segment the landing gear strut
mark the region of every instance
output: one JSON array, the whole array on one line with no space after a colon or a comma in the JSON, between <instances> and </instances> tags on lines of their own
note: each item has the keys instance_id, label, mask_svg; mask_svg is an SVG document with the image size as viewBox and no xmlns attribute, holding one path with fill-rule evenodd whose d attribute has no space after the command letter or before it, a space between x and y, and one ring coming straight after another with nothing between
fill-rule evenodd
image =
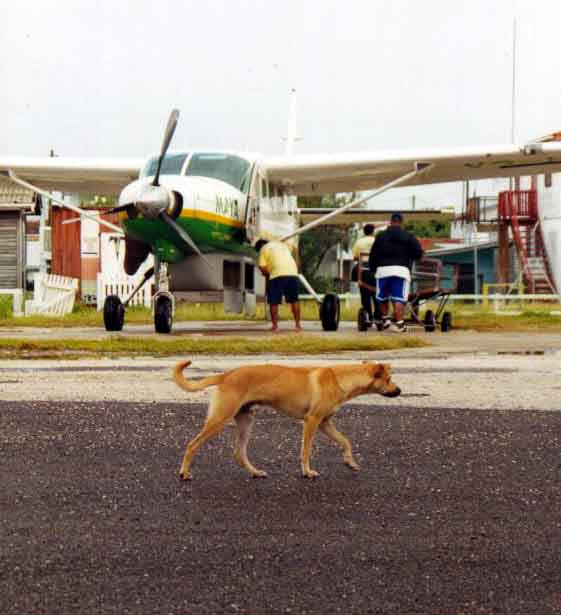
<instances>
[{"instance_id":1,"label":"landing gear strut","mask_svg":"<svg viewBox=\"0 0 561 615\"><path fill-rule=\"evenodd\" d=\"M154 312L154 321L155 331L158 333L166 334L171 332L173 321L173 316L175 309L175 303L174 298L169 289L170 283L170 279L168 273L168 264L164 262L156 262L156 274L157 292L153 298Z\"/></svg>"}]
</instances>

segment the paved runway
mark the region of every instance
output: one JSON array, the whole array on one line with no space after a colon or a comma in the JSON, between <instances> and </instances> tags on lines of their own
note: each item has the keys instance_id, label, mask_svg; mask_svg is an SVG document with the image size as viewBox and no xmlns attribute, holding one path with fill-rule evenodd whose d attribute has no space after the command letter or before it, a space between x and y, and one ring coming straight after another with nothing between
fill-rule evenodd
<instances>
[{"instance_id":1,"label":"paved runway","mask_svg":"<svg viewBox=\"0 0 561 615\"><path fill-rule=\"evenodd\" d=\"M298 458L300 426L274 413L260 414L249 450L253 462L269 472L268 480L250 479L232 462L230 429L203 448L193 467L194 481L180 483L177 473L186 438L193 435L203 420L205 406L164 403L48 402L0 402L1 465L0 518L0 611L3 615L88 613L143 614L295 613L472 614L552 614L561 612L561 498L560 467L561 413L415 407L413 398L388 408L355 405L343 407L337 425L352 438L363 471L353 475L341 462L339 451L321 437L317 440L313 465L322 475L313 483L299 477Z\"/></svg>"}]
</instances>

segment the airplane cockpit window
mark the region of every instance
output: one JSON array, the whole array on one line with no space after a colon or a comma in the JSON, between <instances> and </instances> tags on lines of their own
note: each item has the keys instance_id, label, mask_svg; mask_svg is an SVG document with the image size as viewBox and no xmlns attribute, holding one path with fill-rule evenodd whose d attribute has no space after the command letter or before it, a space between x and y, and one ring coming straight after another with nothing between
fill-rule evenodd
<instances>
[{"instance_id":1,"label":"airplane cockpit window","mask_svg":"<svg viewBox=\"0 0 561 615\"><path fill-rule=\"evenodd\" d=\"M167 154L164 158L161 169L161 175L180 175L185 161L188 155L187 153L182 153L180 154ZM156 172L159 156L155 156L149 160L141 174L141 177L154 176Z\"/></svg>"},{"instance_id":2,"label":"airplane cockpit window","mask_svg":"<svg viewBox=\"0 0 561 615\"><path fill-rule=\"evenodd\" d=\"M226 182L241 191L247 194L249 188L251 167L250 163L246 160L240 157L234 155L219 153L200 153L192 155L186 171L186 175L213 178Z\"/></svg>"}]
</instances>

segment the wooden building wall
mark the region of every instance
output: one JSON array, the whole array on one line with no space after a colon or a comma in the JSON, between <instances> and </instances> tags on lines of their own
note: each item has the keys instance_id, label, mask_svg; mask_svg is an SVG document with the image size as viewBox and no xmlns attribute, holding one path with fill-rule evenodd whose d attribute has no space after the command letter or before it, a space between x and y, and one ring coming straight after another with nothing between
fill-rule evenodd
<instances>
[{"instance_id":1,"label":"wooden building wall","mask_svg":"<svg viewBox=\"0 0 561 615\"><path fill-rule=\"evenodd\" d=\"M51 241L52 249L51 272L54 274L62 275L81 279L82 275L81 268L81 222L77 221L70 224L63 224L64 221L77 218L77 214L67 209L59 207L52 207L51 212Z\"/></svg>"}]
</instances>

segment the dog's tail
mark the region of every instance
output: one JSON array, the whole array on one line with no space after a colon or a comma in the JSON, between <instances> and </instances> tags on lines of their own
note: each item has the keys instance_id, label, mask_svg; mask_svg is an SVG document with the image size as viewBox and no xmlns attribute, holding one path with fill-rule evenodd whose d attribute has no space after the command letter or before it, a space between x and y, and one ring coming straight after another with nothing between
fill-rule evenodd
<instances>
[{"instance_id":1,"label":"dog's tail","mask_svg":"<svg viewBox=\"0 0 561 615\"><path fill-rule=\"evenodd\" d=\"M221 383L224 377L224 374L220 374L208 377L192 382L188 381L183 374L183 370L191 364L191 360L187 360L178 363L173 370L173 377L178 386L185 390L192 392L202 390L210 386L216 385Z\"/></svg>"}]
</instances>

